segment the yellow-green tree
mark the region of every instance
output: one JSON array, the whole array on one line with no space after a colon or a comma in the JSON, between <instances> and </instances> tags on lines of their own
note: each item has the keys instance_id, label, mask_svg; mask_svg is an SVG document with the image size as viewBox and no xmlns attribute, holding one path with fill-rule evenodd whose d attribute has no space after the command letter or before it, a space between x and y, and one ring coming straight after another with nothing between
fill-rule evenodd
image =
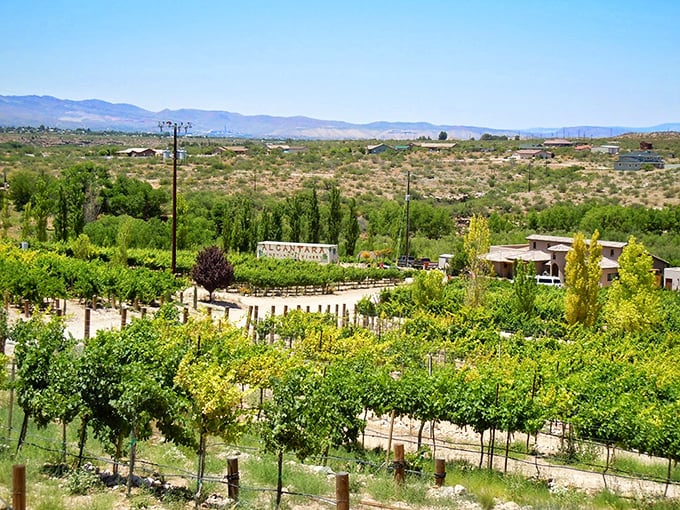
<instances>
[{"instance_id":1,"label":"yellow-green tree","mask_svg":"<svg viewBox=\"0 0 680 510\"><path fill-rule=\"evenodd\" d=\"M589 327L595 325L600 309L598 302L599 285L601 274L602 246L598 243L599 233L597 229L593 234L589 244L586 243L584 235L580 232L575 235L572 247L566 255L565 278L566 293L565 298L565 314L567 322L571 325L579 323Z\"/></svg>"},{"instance_id":2,"label":"yellow-green tree","mask_svg":"<svg viewBox=\"0 0 680 510\"><path fill-rule=\"evenodd\" d=\"M412 297L415 304L421 308L426 308L429 304L434 303L440 300L443 294L445 285L444 275L441 271L435 270L430 271L419 271L414 280L412 287Z\"/></svg>"},{"instance_id":3,"label":"yellow-green tree","mask_svg":"<svg viewBox=\"0 0 680 510\"><path fill-rule=\"evenodd\" d=\"M467 258L467 297L466 301L469 306L476 307L481 304L487 282L487 277L491 275L492 269L491 264L484 256L489 252L490 240L490 232L487 218L477 215L473 215L471 219L468 231L464 237L464 248Z\"/></svg>"},{"instance_id":4,"label":"yellow-green tree","mask_svg":"<svg viewBox=\"0 0 680 510\"><path fill-rule=\"evenodd\" d=\"M651 256L643 245L637 242L635 237L631 237L618 260L619 264L619 278L612 283L604 309L605 319L609 327L616 331L629 332L645 330L658 323L660 319L659 301L653 269L653 261Z\"/></svg>"}]
</instances>

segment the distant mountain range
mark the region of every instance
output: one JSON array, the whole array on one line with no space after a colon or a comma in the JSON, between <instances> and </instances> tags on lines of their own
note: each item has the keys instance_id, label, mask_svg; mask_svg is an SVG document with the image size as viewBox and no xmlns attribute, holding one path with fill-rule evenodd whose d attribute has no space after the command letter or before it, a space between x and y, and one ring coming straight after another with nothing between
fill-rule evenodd
<instances>
[{"instance_id":1,"label":"distant mountain range","mask_svg":"<svg viewBox=\"0 0 680 510\"><path fill-rule=\"evenodd\" d=\"M300 116L290 117L280 117L263 115L243 115L231 112L190 109L168 110L153 112L128 104L115 104L95 99L78 101L64 100L49 96L0 96L0 127L44 126L51 128L74 129L89 129L95 131L153 132L158 131L158 123L164 121L191 122L191 134L226 137L278 139L365 139L394 140L415 139L422 137L436 139L441 131L445 131L450 139L478 139L484 134L528 137L605 138L631 132L646 133L664 131L680 131L680 123L672 123L643 128L614 126L607 127L593 126L575 126L555 128L508 129L454 125L436 125L424 122L375 122L367 124L354 124L340 121L322 120Z\"/></svg>"}]
</instances>

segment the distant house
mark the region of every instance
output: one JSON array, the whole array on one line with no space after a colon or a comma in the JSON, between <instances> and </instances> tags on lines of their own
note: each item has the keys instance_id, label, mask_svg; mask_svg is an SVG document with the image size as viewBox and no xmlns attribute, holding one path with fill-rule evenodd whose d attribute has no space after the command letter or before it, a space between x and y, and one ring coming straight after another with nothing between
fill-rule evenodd
<instances>
[{"instance_id":1,"label":"distant house","mask_svg":"<svg viewBox=\"0 0 680 510\"><path fill-rule=\"evenodd\" d=\"M292 146L285 144L266 144L267 149L269 154L270 153L275 150L279 150L286 154L304 152L308 149L303 146Z\"/></svg>"},{"instance_id":2,"label":"distant house","mask_svg":"<svg viewBox=\"0 0 680 510\"><path fill-rule=\"evenodd\" d=\"M128 149L117 151L117 155L132 157L153 157L157 155L157 151L153 149L149 148L128 148Z\"/></svg>"},{"instance_id":3,"label":"distant house","mask_svg":"<svg viewBox=\"0 0 680 510\"><path fill-rule=\"evenodd\" d=\"M673 290L677 291L680 290L680 267L669 268L664 269L664 288L669 290Z\"/></svg>"},{"instance_id":4,"label":"distant house","mask_svg":"<svg viewBox=\"0 0 680 510\"><path fill-rule=\"evenodd\" d=\"M579 152L588 151L592 151L592 146L588 144L583 144L585 145L578 145L574 147L574 150Z\"/></svg>"},{"instance_id":5,"label":"distant house","mask_svg":"<svg viewBox=\"0 0 680 510\"><path fill-rule=\"evenodd\" d=\"M387 144L381 143L380 144L367 146L367 153L370 154L379 154L384 152L388 150L393 150L393 148Z\"/></svg>"},{"instance_id":6,"label":"distant house","mask_svg":"<svg viewBox=\"0 0 680 510\"><path fill-rule=\"evenodd\" d=\"M455 147L457 143L451 143L424 142L415 144L417 146L427 150L431 152L439 152L443 150L449 150Z\"/></svg>"},{"instance_id":7,"label":"distant house","mask_svg":"<svg viewBox=\"0 0 680 510\"><path fill-rule=\"evenodd\" d=\"M524 160L529 159L549 159L554 157L554 153L541 149L522 149L515 151L511 157L515 159L520 159Z\"/></svg>"},{"instance_id":8,"label":"distant house","mask_svg":"<svg viewBox=\"0 0 680 510\"><path fill-rule=\"evenodd\" d=\"M590 152L597 153L603 153L613 155L618 154L621 148L617 145L609 144L607 145L602 145L597 147L593 147Z\"/></svg>"},{"instance_id":9,"label":"distant house","mask_svg":"<svg viewBox=\"0 0 680 510\"><path fill-rule=\"evenodd\" d=\"M491 246L489 252L485 257L490 261L497 276L505 278L512 278L514 274L514 265L516 261L521 260L534 263L536 274L544 274L559 277L563 283L566 263L566 255L573 245L573 238L565 237L533 234L526 237L528 244L516 245ZM598 244L602 247L602 259L600 265L601 271L600 286L607 286L618 277L618 259L628 242L621 242L598 240ZM654 272L659 275L669 266L668 262L652 255ZM588 239L585 244L590 244Z\"/></svg>"},{"instance_id":10,"label":"distant house","mask_svg":"<svg viewBox=\"0 0 680 510\"><path fill-rule=\"evenodd\" d=\"M248 152L248 148L243 146L221 146L217 148L215 152L220 153L229 152L234 153L240 155L246 155Z\"/></svg>"},{"instance_id":11,"label":"distant house","mask_svg":"<svg viewBox=\"0 0 680 510\"><path fill-rule=\"evenodd\" d=\"M548 147L569 147L573 145L575 145L571 141L564 139L549 139L551 140L546 140L543 142L543 146Z\"/></svg>"},{"instance_id":12,"label":"distant house","mask_svg":"<svg viewBox=\"0 0 680 510\"><path fill-rule=\"evenodd\" d=\"M620 155L618 160L614 164L614 169L623 171L628 170L640 170L644 164L650 164L654 167L660 169L664 169L664 161L658 154L652 151L647 150L625 153Z\"/></svg>"}]
</instances>

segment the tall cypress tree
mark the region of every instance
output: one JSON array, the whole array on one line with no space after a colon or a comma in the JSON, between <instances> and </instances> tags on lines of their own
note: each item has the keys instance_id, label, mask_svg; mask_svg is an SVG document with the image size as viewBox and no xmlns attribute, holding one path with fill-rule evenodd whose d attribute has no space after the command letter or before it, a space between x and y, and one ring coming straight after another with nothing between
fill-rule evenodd
<instances>
[{"instance_id":1,"label":"tall cypress tree","mask_svg":"<svg viewBox=\"0 0 680 510\"><path fill-rule=\"evenodd\" d=\"M310 197L307 212L307 241L313 243L320 243L320 229L321 225L318 199L316 189L314 186Z\"/></svg>"},{"instance_id":2,"label":"tall cypress tree","mask_svg":"<svg viewBox=\"0 0 680 510\"><path fill-rule=\"evenodd\" d=\"M330 189L329 198L328 232L328 242L332 244L338 244L342 223L342 214L340 198L340 193L336 185Z\"/></svg>"}]
</instances>

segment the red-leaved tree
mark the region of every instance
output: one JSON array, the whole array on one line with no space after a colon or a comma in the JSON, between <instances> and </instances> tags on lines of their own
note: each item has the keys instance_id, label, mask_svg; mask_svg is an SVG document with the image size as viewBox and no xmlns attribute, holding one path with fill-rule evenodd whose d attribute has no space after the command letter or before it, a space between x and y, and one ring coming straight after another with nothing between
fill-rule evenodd
<instances>
[{"instance_id":1,"label":"red-leaved tree","mask_svg":"<svg viewBox=\"0 0 680 510\"><path fill-rule=\"evenodd\" d=\"M234 279L234 271L233 267L228 261L224 252L218 246L211 246L204 249L198 253L195 265L192 267L190 275L195 282L205 288L209 293L209 299L211 303L213 299L213 293L216 289L229 287Z\"/></svg>"}]
</instances>

